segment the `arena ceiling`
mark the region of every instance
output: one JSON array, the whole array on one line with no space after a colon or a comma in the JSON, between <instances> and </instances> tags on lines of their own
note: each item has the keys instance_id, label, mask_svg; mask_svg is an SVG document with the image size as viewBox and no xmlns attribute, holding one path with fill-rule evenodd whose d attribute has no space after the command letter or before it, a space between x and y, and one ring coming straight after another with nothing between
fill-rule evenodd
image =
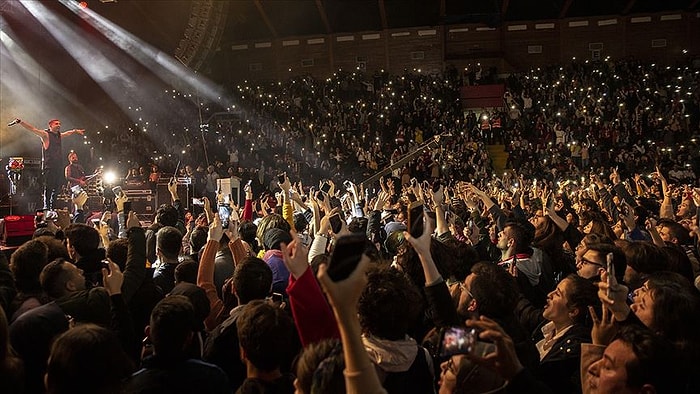
<instances>
[{"instance_id":1,"label":"arena ceiling","mask_svg":"<svg viewBox=\"0 0 700 394\"><path fill-rule=\"evenodd\" d=\"M214 45L208 49L207 57L214 51L229 47L233 42L280 39L287 37L367 31L422 26L431 26L470 23L483 23L490 26L497 26L506 21L539 20L606 15L622 15L668 11L694 11L700 8L700 0L486 0L479 1L467 0L239 0L225 1L215 0L221 19L218 26L208 26L217 30ZM180 46L194 15L193 4L197 1L169 0L93 0L86 2L91 9L167 53L174 54Z\"/></svg>"}]
</instances>

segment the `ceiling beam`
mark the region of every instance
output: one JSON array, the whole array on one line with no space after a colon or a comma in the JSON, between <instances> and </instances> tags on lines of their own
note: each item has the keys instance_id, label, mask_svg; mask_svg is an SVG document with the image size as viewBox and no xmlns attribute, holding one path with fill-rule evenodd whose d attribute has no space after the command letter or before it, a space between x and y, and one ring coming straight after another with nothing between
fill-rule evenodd
<instances>
[{"instance_id":1,"label":"ceiling beam","mask_svg":"<svg viewBox=\"0 0 700 394\"><path fill-rule=\"evenodd\" d=\"M379 9L380 13L381 21L383 30L388 30L388 24L387 20L386 9L384 0L378 0Z\"/></svg>"},{"instance_id":2,"label":"ceiling beam","mask_svg":"<svg viewBox=\"0 0 700 394\"><path fill-rule=\"evenodd\" d=\"M561 19L565 18L568 13L569 9L573 2L573 0L566 0L564 4L563 4L559 14L559 19Z\"/></svg>"},{"instance_id":3,"label":"ceiling beam","mask_svg":"<svg viewBox=\"0 0 700 394\"><path fill-rule=\"evenodd\" d=\"M440 5L439 14L440 18L444 18L446 15L446 0L442 0L440 1Z\"/></svg>"},{"instance_id":4,"label":"ceiling beam","mask_svg":"<svg viewBox=\"0 0 700 394\"><path fill-rule=\"evenodd\" d=\"M624 15L628 14L632 9L636 2L636 0L629 0L627 4L623 10L622 13Z\"/></svg>"},{"instance_id":5,"label":"ceiling beam","mask_svg":"<svg viewBox=\"0 0 700 394\"><path fill-rule=\"evenodd\" d=\"M275 39L279 36L278 35L277 32L267 14L260 0L254 0L254 3L260 14L265 23Z\"/></svg>"},{"instance_id":6,"label":"ceiling beam","mask_svg":"<svg viewBox=\"0 0 700 394\"><path fill-rule=\"evenodd\" d=\"M332 33L331 27L323 4L323 0L316 0L315 2L320 16L328 34Z\"/></svg>"},{"instance_id":7,"label":"ceiling beam","mask_svg":"<svg viewBox=\"0 0 700 394\"><path fill-rule=\"evenodd\" d=\"M509 0L503 0L501 8L501 15L505 15L507 12L509 5Z\"/></svg>"}]
</instances>

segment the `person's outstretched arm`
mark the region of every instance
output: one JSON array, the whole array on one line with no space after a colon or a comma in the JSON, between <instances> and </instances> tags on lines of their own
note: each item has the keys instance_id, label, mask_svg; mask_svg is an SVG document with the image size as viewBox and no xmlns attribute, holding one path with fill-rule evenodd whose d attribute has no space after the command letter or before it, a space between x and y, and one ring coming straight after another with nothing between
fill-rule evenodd
<instances>
[{"instance_id":1,"label":"person's outstretched arm","mask_svg":"<svg viewBox=\"0 0 700 394\"><path fill-rule=\"evenodd\" d=\"M460 324L460 319L451 298L449 290L446 283L439 272L432 257L430 250L433 228L432 220L426 219L425 221L423 234L418 238L412 237L409 232L404 231L404 237L418 254L426 280L424 289L429 307L435 312L432 317L433 323L438 327L443 327Z\"/></svg>"},{"instance_id":2,"label":"person's outstretched arm","mask_svg":"<svg viewBox=\"0 0 700 394\"><path fill-rule=\"evenodd\" d=\"M379 380L374 366L368 356L361 338L361 328L357 314L357 304L367 282L366 273L371 260L364 254L357 267L347 279L337 282L333 282L326 272L327 267L324 263L319 267L318 278L331 303L337 320L341 338L345 363L345 372L346 392L350 394L361 393L386 393Z\"/></svg>"},{"instance_id":3,"label":"person's outstretched arm","mask_svg":"<svg viewBox=\"0 0 700 394\"><path fill-rule=\"evenodd\" d=\"M48 141L48 134L45 130L39 129L32 125L27 122L24 121L17 118L15 121L24 128L28 130L43 140L41 141L44 142L44 146L47 143L43 141Z\"/></svg>"},{"instance_id":4,"label":"person's outstretched arm","mask_svg":"<svg viewBox=\"0 0 700 394\"><path fill-rule=\"evenodd\" d=\"M308 252L298 239L294 239L289 245L282 245L282 252L285 265L290 273L290 277L287 291L293 316L301 342L303 346L328 338L340 338L338 327L332 311L326 300L318 283L309 265L307 256Z\"/></svg>"},{"instance_id":5,"label":"person's outstretched arm","mask_svg":"<svg viewBox=\"0 0 700 394\"><path fill-rule=\"evenodd\" d=\"M146 251L145 232L141 225L135 212L131 211L126 221L128 245L127 259L124 273L123 274L123 282L121 290L125 302L129 302L140 287L146 275Z\"/></svg>"},{"instance_id":6,"label":"person's outstretched arm","mask_svg":"<svg viewBox=\"0 0 700 394\"><path fill-rule=\"evenodd\" d=\"M210 331L216 327L216 320L224 306L222 301L219 297L214 282L214 268L215 256L219 248L219 243L223 234L223 228L217 212L209 225L208 239L201 257L198 270L197 285L205 291L210 304L210 314L205 320L205 328Z\"/></svg>"}]
</instances>

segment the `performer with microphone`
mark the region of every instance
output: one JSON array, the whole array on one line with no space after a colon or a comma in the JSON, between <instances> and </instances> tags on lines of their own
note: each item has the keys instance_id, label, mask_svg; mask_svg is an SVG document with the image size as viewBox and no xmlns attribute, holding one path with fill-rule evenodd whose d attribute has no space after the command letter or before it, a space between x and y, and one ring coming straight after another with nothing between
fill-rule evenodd
<instances>
[{"instance_id":1,"label":"performer with microphone","mask_svg":"<svg viewBox=\"0 0 700 394\"><path fill-rule=\"evenodd\" d=\"M73 129L60 133L61 123L59 119L53 119L48 122L48 128L43 130L37 128L28 123L17 118L8 124L8 126L19 124L39 137L42 142L42 166L44 182L44 209L53 209L57 194L59 193L65 179L63 171L61 141L62 137L77 134L84 135L84 129Z\"/></svg>"}]
</instances>

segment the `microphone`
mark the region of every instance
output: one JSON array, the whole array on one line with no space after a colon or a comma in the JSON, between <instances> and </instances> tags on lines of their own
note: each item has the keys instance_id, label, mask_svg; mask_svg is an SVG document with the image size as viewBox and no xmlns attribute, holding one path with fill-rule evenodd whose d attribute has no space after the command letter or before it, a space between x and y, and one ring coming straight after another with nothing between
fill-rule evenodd
<instances>
[{"instance_id":1,"label":"microphone","mask_svg":"<svg viewBox=\"0 0 700 394\"><path fill-rule=\"evenodd\" d=\"M8 128L9 127L13 126L21 122L21 120L17 118L7 124Z\"/></svg>"}]
</instances>

